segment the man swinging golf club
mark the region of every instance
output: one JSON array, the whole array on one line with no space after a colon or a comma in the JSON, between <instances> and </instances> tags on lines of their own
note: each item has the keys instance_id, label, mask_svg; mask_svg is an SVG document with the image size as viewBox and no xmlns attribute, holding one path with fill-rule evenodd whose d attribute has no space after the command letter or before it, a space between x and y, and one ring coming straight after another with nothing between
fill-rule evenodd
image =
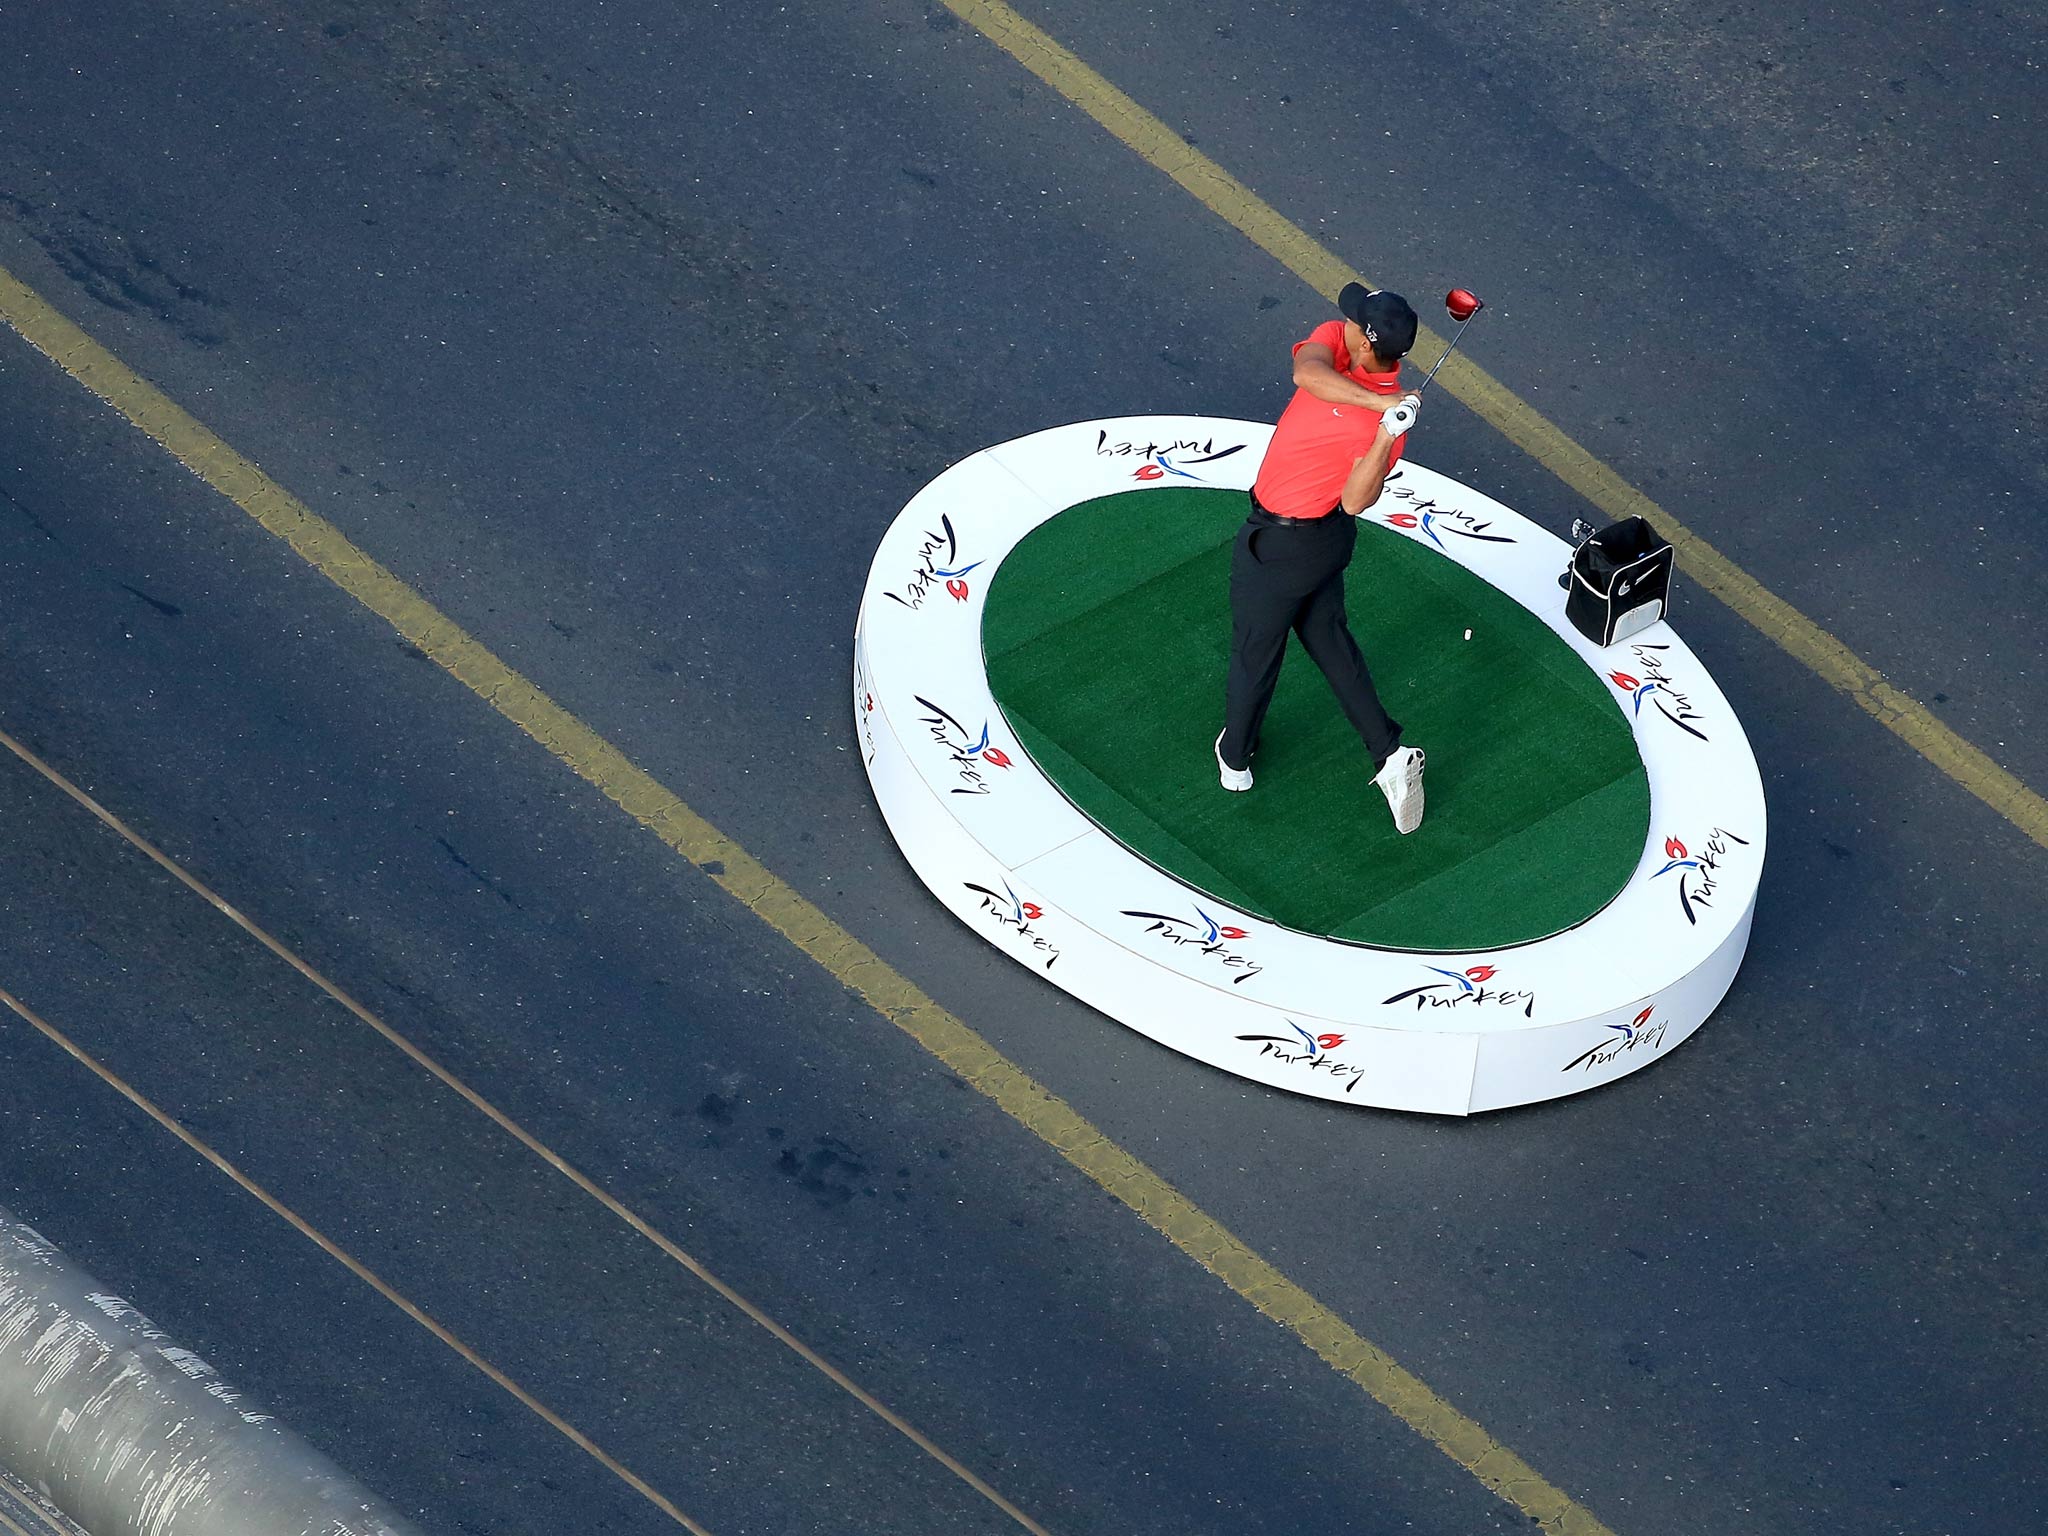
<instances>
[{"instance_id":1,"label":"man swinging golf club","mask_svg":"<svg viewBox=\"0 0 2048 1536\"><path fill-rule=\"evenodd\" d=\"M1345 616L1343 576L1357 538L1353 519L1376 501L1419 410L1419 395L1400 393L1398 370L1417 333L1417 314L1401 296L1351 283L1337 297L1344 319L1327 321L1293 348L1295 393L1278 423L1250 494L1251 512L1236 538L1230 581L1233 633L1226 683L1225 726L1214 746L1223 788L1243 792L1254 785L1250 765L1280 671L1289 632L1297 634L1364 743L1400 834L1412 833L1422 820L1424 753L1401 743L1401 726L1386 714Z\"/></svg>"}]
</instances>

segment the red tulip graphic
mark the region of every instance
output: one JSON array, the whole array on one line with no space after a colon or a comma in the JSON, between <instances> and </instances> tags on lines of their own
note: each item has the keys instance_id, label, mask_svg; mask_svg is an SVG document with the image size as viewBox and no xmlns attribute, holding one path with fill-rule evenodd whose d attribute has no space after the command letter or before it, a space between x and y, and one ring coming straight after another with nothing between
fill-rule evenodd
<instances>
[{"instance_id":1,"label":"red tulip graphic","mask_svg":"<svg viewBox=\"0 0 2048 1536\"><path fill-rule=\"evenodd\" d=\"M1012 764L1006 753L998 748L990 747L985 749L981 754L982 760L1000 769L1006 769Z\"/></svg>"},{"instance_id":2,"label":"red tulip graphic","mask_svg":"<svg viewBox=\"0 0 2048 1536\"><path fill-rule=\"evenodd\" d=\"M1665 844L1665 852L1668 858L1677 859L1687 858L1687 848L1677 837L1668 837Z\"/></svg>"},{"instance_id":3,"label":"red tulip graphic","mask_svg":"<svg viewBox=\"0 0 2048 1536\"><path fill-rule=\"evenodd\" d=\"M1152 481L1164 478L1165 470L1156 464L1148 463L1134 471L1134 478L1147 481Z\"/></svg>"},{"instance_id":4,"label":"red tulip graphic","mask_svg":"<svg viewBox=\"0 0 2048 1536\"><path fill-rule=\"evenodd\" d=\"M946 589L953 598L958 601L965 601L969 595L969 586L964 580L954 579L947 582Z\"/></svg>"},{"instance_id":5,"label":"red tulip graphic","mask_svg":"<svg viewBox=\"0 0 2048 1536\"><path fill-rule=\"evenodd\" d=\"M1481 983L1491 980L1496 973L1496 969L1488 965L1482 965L1468 969L1466 973L1467 977L1476 982Z\"/></svg>"}]
</instances>

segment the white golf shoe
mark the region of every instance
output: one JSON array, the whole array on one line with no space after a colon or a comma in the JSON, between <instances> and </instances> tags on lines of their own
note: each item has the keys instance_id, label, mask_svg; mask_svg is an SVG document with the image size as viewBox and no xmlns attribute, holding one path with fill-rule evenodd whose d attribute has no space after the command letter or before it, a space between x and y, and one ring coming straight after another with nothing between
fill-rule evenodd
<instances>
[{"instance_id":1,"label":"white golf shoe","mask_svg":"<svg viewBox=\"0 0 2048 1536\"><path fill-rule=\"evenodd\" d=\"M1220 772L1220 783L1224 789L1232 791L1246 791L1253 787L1253 775L1249 767L1235 769L1226 764L1219 753L1223 733L1219 732L1215 745L1216 758Z\"/></svg>"},{"instance_id":2,"label":"white golf shoe","mask_svg":"<svg viewBox=\"0 0 2048 1536\"><path fill-rule=\"evenodd\" d=\"M1424 810L1423 775L1425 756L1421 748L1401 747L1391 754L1373 780L1385 795L1398 832L1404 835L1413 832L1420 825Z\"/></svg>"}]
</instances>

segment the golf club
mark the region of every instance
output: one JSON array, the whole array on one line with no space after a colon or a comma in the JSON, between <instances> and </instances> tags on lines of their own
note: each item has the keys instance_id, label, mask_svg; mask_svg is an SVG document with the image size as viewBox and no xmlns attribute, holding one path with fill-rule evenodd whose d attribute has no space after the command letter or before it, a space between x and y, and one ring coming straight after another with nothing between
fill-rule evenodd
<instances>
[{"instance_id":1,"label":"golf club","mask_svg":"<svg viewBox=\"0 0 2048 1536\"><path fill-rule=\"evenodd\" d=\"M1447 311L1458 324L1458 328L1449 344L1414 393L1420 395L1462 338L1465 324L1484 307L1484 302L1469 290L1455 288L1446 295L1445 302Z\"/></svg>"}]
</instances>

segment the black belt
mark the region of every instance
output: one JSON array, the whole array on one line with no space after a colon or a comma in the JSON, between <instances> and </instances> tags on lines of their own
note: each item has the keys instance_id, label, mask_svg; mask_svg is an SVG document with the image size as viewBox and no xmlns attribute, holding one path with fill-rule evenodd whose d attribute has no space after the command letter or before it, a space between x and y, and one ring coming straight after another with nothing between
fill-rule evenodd
<instances>
[{"instance_id":1,"label":"black belt","mask_svg":"<svg viewBox=\"0 0 2048 1536\"><path fill-rule=\"evenodd\" d=\"M1247 491L1251 506L1250 520L1262 526L1298 527L1325 524L1334 516L1345 516L1340 502L1334 506L1331 513L1316 517L1291 517L1272 512L1260 503L1254 491Z\"/></svg>"}]
</instances>

